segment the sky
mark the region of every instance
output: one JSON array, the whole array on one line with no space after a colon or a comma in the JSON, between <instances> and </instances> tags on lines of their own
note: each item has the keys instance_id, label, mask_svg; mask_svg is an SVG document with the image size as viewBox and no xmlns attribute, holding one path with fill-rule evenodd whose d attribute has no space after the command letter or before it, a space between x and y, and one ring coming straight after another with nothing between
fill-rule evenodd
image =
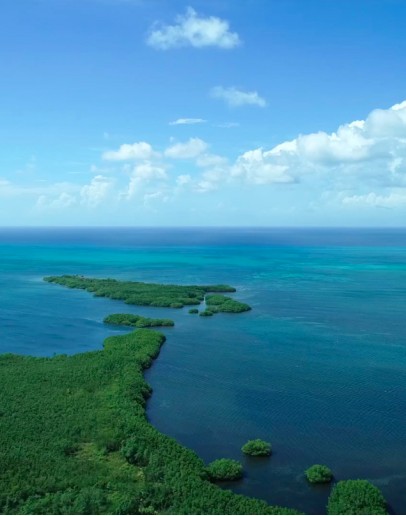
<instances>
[{"instance_id":1,"label":"sky","mask_svg":"<svg viewBox=\"0 0 406 516\"><path fill-rule=\"evenodd\" d=\"M406 0L143 0L2 0L0 40L0 225L5 226L346 226L405 226L406 217Z\"/></svg>"}]
</instances>

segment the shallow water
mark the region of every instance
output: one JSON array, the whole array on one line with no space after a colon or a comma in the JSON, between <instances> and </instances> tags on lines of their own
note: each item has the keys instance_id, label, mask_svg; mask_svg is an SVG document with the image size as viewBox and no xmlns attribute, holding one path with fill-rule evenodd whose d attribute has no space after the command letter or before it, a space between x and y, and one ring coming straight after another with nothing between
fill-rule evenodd
<instances>
[{"instance_id":1,"label":"shallow water","mask_svg":"<svg viewBox=\"0 0 406 516\"><path fill-rule=\"evenodd\" d=\"M147 377L155 392L148 404L148 417L157 428L197 451L207 461L224 455L244 461L246 474L242 482L226 486L237 491L311 513L324 513L330 487L309 487L302 472L313 463L324 463L331 467L337 479L368 478L381 488L395 513L406 512L406 468L403 461L406 454L406 322L406 230L212 230L107 229L19 230L0 230L0 351L41 355L79 352L100 348L105 336L120 331L103 325L102 318L109 313L126 310L151 316L174 318L176 328L164 330L169 339ZM237 298L252 304L253 311L243 314L219 314L212 318L195 317L182 310L135 307L42 282L42 276L68 273L172 283L230 283L238 288ZM243 458L239 448L248 439L258 437L272 441L274 453L270 459Z\"/></svg>"}]
</instances>

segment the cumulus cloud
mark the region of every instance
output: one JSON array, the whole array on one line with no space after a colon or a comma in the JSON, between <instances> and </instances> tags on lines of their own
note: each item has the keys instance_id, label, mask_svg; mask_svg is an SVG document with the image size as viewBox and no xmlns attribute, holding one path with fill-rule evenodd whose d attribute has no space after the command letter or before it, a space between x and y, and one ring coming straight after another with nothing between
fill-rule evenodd
<instances>
[{"instance_id":1,"label":"cumulus cloud","mask_svg":"<svg viewBox=\"0 0 406 516\"><path fill-rule=\"evenodd\" d=\"M151 159L155 154L152 147L149 143L141 141L131 144L125 144L121 145L119 149L115 151L108 151L103 153L102 159L108 161L121 161L140 160Z\"/></svg>"},{"instance_id":2,"label":"cumulus cloud","mask_svg":"<svg viewBox=\"0 0 406 516\"><path fill-rule=\"evenodd\" d=\"M46 195L40 195L37 200L36 207L39 208L49 208L53 209L53 208L57 209L59 208L63 209L68 208L72 206L77 203L76 197L66 192L62 192L60 195L55 198L50 200Z\"/></svg>"},{"instance_id":3,"label":"cumulus cloud","mask_svg":"<svg viewBox=\"0 0 406 516\"><path fill-rule=\"evenodd\" d=\"M165 151L165 156L174 159L191 159L195 158L205 152L208 147L207 143L202 140L198 138L190 138L187 142L181 143L177 143L169 147Z\"/></svg>"},{"instance_id":4,"label":"cumulus cloud","mask_svg":"<svg viewBox=\"0 0 406 516\"><path fill-rule=\"evenodd\" d=\"M101 175L98 175L93 178L89 184L83 186L80 191L81 203L90 207L95 207L103 201L111 189L113 185L112 179Z\"/></svg>"},{"instance_id":5,"label":"cumulus cloud","mask_svg":"<svg viewBox=\"0 0 406 516\"><path fill-rule=\"evenodd\" d=\"M152 47L161 50L167 50L171 48L190 46L197 48L209 47L212 46L224 49L231 49L240 44L240 39L237 33L230 31L229 25L228 21L213 16L209 17L199 16L195 10L188 6L185 14L176 16L176 23L172 25L156 25L150 32L147 38L147 44Z\"/></svg>"},{"instance_id":6,"label":"cumulus cloud","mask_svg":"<svg viewBox=\"0 0 406 516\"><path fill-rule=\"evenodd\" d=\"M383 186L406 186L406 101L386 110L374 110L366 118L342 125L333 133L319 132L299 136L293 140L283 142L269 150L257 149L246 152L238 158L232 171L234 176L244 176L248 181L260 184L276 182L287 182L298 181L312 173L317 173L330 181L352 181L358 186L362 179L362 184L374 183Z\"/></svg>"},{"instance_id":7,"label":"cumulus cloud","mask_svg":"<svg viewBox=\"0 0 406 516\"><path fill-rule=\"evenodd\" d=\"M255 106L264 107L267 105L266 100L259 95L256 91L250 92L246 92L238 89L234 87L225 88L221 86L218 86L211 89L210 94L212 98L223 100L231 107L238 107L246 105L251 105Z\"/></svg>"},{"instance_id":8,"label":"cumulus cloud","mask_svg":"<svg viewBox=\"0 0 406 516\"><path fill-rule=\"evenodd\" d=\"M232 177L239 177L244 179L249 183L260 185L262 184L281 183L291 183L295 181L295 173L289 171L289 166L274 162L269 152L265 152L260 148L254 150L248 151L239 156L231 170Z\"/></svg>"},{"instance_id":9,"label":"cumulus cloud","mask_svg":"<svg viewBox=\"0 0 406 516\"><path fill-rule=\"evenodd\" d=\"M165 181L167 178L166 169L162 166L155 165L148 161L138 165L133 169L127 189L123 196L130 199L142 191L144 185L149 183L153 181Z\"/></svg>"},{"instance_id":10,"label":"cumulus cloud","mask_svg":"<svg viewBox=\"0 0 406 516\"><path fill-rule=\"evenodd\" d=\"M180 118L176 120L169 123L169 125L191 125L205 123L206 121L205 119L197 118Z\"/></svg>"},{"instance_id":11,"label":"cumulus cloud","mask_svg":"<svg viewBox=\"0 0 406 516\"><path fill-rule=\"evenodd\" d=\"M210 192L218 189L219 185L224 181L225 177L225 170L218 168L219 169L214 169L206 171L202 174L201 179L197 182L195 190L202 193Z\"/></svg>"}]
</instances>

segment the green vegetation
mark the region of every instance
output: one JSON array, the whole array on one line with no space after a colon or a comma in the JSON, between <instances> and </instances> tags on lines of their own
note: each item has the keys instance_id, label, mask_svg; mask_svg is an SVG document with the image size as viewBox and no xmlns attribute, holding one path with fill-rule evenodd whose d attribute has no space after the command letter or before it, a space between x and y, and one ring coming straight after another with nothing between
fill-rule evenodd
<instances>
[{"instance_id":1,"label":"green vegetation","mask_svg":"<svg viewBox=\"0 0 406 516\"><path fill-rule=\"evenodd\" d=\"M249 440L241 449L243 453L252 456L270 456L272 452L271 444L267 442L260 439L253 440Z\"/></svg>"},{"instance_id":2,"label":"green vegetation","mask_svg":"<svg viewBox=\"0 0 406 516\"><path fill-rule=\"evenodd\" d=\"M225 285L197 286L189 286L169 285L104 279L88 278L81 276L63 275L65 276L51 276L43 279L48 282L54 283L71 288L84 289L99 297L107 297L112 299L121 300L128 304L134 305L179 308L189 305L198 305L206 298L207 309L199 315L212 315L219 312L240 313L252 309L249 305L220 294L205 295L210 292L235 292L235 288Z\"/></svg>"},{"instance_id":3,"label":"green vegetation","mask_svg":"<svg viewBox=\"0 0 406 516\"><path fill-rule=\"evenodd\" d=\"M215 313L219 312L234 313L239 313L251 310L251 308L248 304L242 303L227 296L219 294L215 294L211 295L207 295L205 301L206 299L206 304L211 311Z\"/></svg>"},{"instance_id":4,"label":"green vegetation","mask_svg":"<svg viewBox=\"0 0 406 516\"><path fill-rule=\"evenodd\" d=\"M106 338L103 350L69 356L61 355L50 358L38 358L8 354L0 356L0 381L2 392L0 400L0 513L9 514L149 514L164 513L187 514L295 514L291 510L267 505L264 501L248 498L219 488L208 481L204 463L194 452L183 447L174 440L160 433L146 421L144 406L152 391L143 378L143 370L151 365L165 339L163 335L155 331L140 329L124 335Z\"/></svg>"},{"instance_id":5,"label":"green vegetation","mask_svg":"<svg viewBox=\"0 0 406 516\"><path fill-rule=\"evenodd\" d=\"M223 459L218 459L212 462L207 466L206 470L211 481L217 481L236 480L242 478L243 474L243 467L239 462L235 460L222 458Z\"/></svg>"},{"instance_id":6,"label":"green vegetation","mask_svg":"<svg viewBox=\"0 0 406 516\"><path fill-rule=\"evenodd\" d=\"M328 514L334 515L343 514L354 515L369 514L373 515L378 514L387 514L385 499L379 489L369 482L365 480L347 480L338 482L334 487L328 501Z\"/></svg>"},{"instance_id":7,"label":"green vegetation","mask_svg":"<svg viewBox=\"0 0 406 516\"><path fill-rule=\"evenodd\" d=\"M201 311L199 315L203 317L213 316L214 314L214 312L210 309L206 309L202 311Z\"/></svg>"},{"instance_id":8,"label":"green vegetation","mask_svg":"<svg viewBox=\"0 0 406 516\"><path fill-rule=\"evenodd\" d=\"M189 309L188 313L191 314L198 314L199 312L199 310L195 308L191 308L193 309Z\"/></svg>"},{"instance_id":9,"label":"green vegetation","mask_svg":"<svg viewBox=\"0 0 406 516\"><path fill-rule=\"evenodd\" d=\"M181 308L186 305L199 305L204 299L207 292L235 292L234 288L227 285L195 286L187 286L171 285L126 281L120 281L113 279L105 279L87 278L82 276L72 275L65 275L63 276L52 276L44 278L44 280L71 288L83 289L94 294L95 296L121 300L128 304L135 305L178 308Z\"/></svg>"},{"instance_id":10,"label":"green vegetation","mask_svg":"<svg viewBox=\"0 0 406 516\"><path fill-rule=\"evenodd\" d=\"M327 483L332 481L333 475L331 470L327 466L323 465L315 464L306 470L305 473L308 481L312 483Z\"/></svg>"},{"instance_id":11,"label":"green vegetation","mask_svg":"<svg viewBox=\"0 0 406 516\"><path fill-rule=\"evenodd\" d=\"M104 319L104 323L113 325L117 325L134 327L138 328L157 327L170 327L174 326L174 322L170 319L156 319L143 317L138 315L128 314L111 314Z\"/></svg>"}]
</instances>

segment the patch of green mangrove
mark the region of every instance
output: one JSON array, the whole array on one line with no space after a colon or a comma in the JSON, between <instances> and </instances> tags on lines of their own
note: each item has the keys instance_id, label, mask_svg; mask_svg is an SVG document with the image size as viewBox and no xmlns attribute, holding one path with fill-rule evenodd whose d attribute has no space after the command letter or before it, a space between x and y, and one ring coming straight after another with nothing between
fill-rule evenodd
<instances>
[{"instance_id":1,"label":"patch of green mangrove","mask_svg":"<svg viewBox=\"0 0 406 516\"><path fill-rule=\"evenodd\" d=\"M148 318L133 314L120 314L112 314L104 318L104 323L113 325L117 325L133 327L139 328L158 327L170 327L174 326L174 322L170 319L158 319Z\"/></svg>"},{"instance_id":2,"label":"patch of green mangrove","mask_svg":"<svg viewBox=\"0 0 406 516\"><path fill-rule=\"evenodd\" d=\"M333 474L331 470L327 466L323 465L316 464L306 469L305 473L307 480L312 483L326 483L330 482L333 478Z\"/></svg>"},{"instance_id":3,"label":"patch of green mangrove","mask_svg":"<svg viewBox=\"0 0 406 516\"><path fill-rule=\"evenodd\" d=\"M214 461L209 464L206 469L206 470L211 481L219 481L236 480L242 478L243 474L243 469L242 465L238 461L231 459L222 458Z\"/></svg>"},{"instance_id":4,"label":"patch of green mangrove","mask_svg":"<svg viewBox=\"0 0 406 516\"><path fill-rule=\"evenodd\" d=\"M191 314L198 314L199 312L199 310L195 308L190 308L192 309L189 309L188 313Z\"/></svg>"},{"instance_id":5,"label":"patch of green mangrove","mask_svg":"<svg viewBox=\"0 0 406 516\"><path fill-rule=\"evenodd\" d=\"M386 502L382 494L378 488L366 480L345 480L337 483L334 487L329 498L327 508L328 514L335 515L358 515L367 514L372 515L387 514L387 507Z\"/></svg>"},{"instance_id":6,"label":"patch of green mangrove","mask_svg":"<svg viewBox=\"0 0 406 516\"><path fill-rule=\"evenodd\" d=\"M95 296L121 300L128 304L136 305L162 307L181 308L186 305L198 305L203 301L206 294L210 292L235 292L235 288L225 285L195 286L188 286L148 283L128 281L121 281L113 279L106 279L88 278L76 275L65 275L63 276L51 276L43 278L45 281L65 286L70 288L83 289L94 294Z\"/></svg>"},{"instance_id":7,"label":"patch of green mangrove","mask_svg":"<svg viewBox=\"0 0 406 516\"><path fill-rule=\"evenodd\" d=\"M253 439L255 440L250 440L244 445L243 445L241 449L244 454L252 456L270 456L272 452L272 447L270 443L259 439Z\"/></svg>"},{"instance_id":8,"label":"patch of green mangrove","mask_svg":"<svg viewBox=\"0 0 406 516\"><path fill-rule=\"evenodd\" d=\"M165 339L163 335L153 330L139 329L126 334L107 338L101 350L69 356L61 355L50 358L39 358L8 354L0 356L0 380L2 391L0 402L0 513L9 514L155 514L159 513L192 514L295 514L291 509L269 506L266 502L242 496L220 488L209 481L205 465L197 455L161 433L148 423L145 413L145 404L152 391L143 378L143 370L151 365Z\"/></svg>"},{"instance_id":9,"label":"patch of green mangrove","mask_svg":"<svg viewBox=\"0 0 406 516\"><path fill-rule=\"evenodd\" d=\"M207 295L205 299L207 307L214 313L220 312L231 313L240 313L251 310L251 308L248 304L240 302L227 296L219 294L214 294L210 295Z\"/></svg>"},{"instance_id":10,"label":"patch of green mangrove","mask_svg":"<svg viewBox=\"0 0 406 516\"><path fill-rule=\"evenodd\" d=\"M215 312L210 309L206 308L205 310L201 311L199 315L203 317L206 317L213 316Z\"/></svg>"}]
</instances>

